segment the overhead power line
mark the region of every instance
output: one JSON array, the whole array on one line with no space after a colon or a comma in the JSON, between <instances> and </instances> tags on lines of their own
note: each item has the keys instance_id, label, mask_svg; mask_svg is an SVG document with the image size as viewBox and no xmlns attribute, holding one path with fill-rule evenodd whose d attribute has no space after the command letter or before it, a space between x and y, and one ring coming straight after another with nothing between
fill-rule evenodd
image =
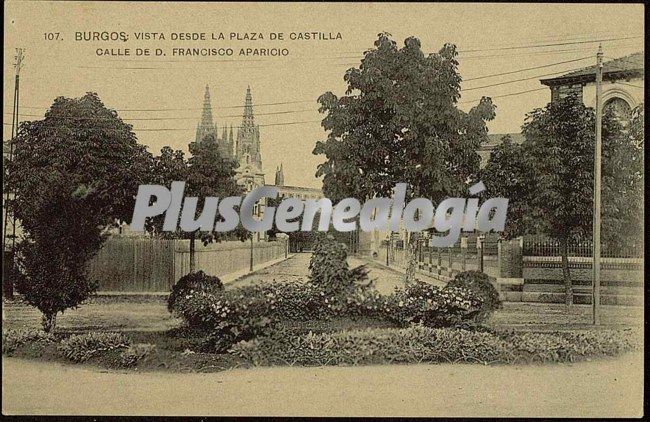
<instances>
[{"instance_id":1,"label":"overhead power line","mask_svg":"<svg viewBox=\"0 0 650 422\"><path fill-rule=\"evenodd\" d=\"M461 62L466 60L481 59L506 58L554 55L560 55L577 52L582 52L593 51L593 47L579 47L581 48L558 49L539 51L517 52L510 52L499 54L489 54L465 56L460 55L458 57ZM627 43L622 45L611 46L611 48L620 49L638 48L638 43Z\"/></svg>"},{"instance_id":2,"label":"overhead power line","mask_svg":"<svg viewBox=\"0 0 650 422\"><path fill-rule=\"evenodd\" d=\"M146 132L169 131L191 131L196 130L196 127L180 128L135 128L135 127L131 129L134 131ZM281 126L285 126L302 124L311 123L319 123L323 120L312 120L310 121L303 121L287 122L277 123L263 124L255 125L260 127ZM120 132L122 131L117 129L111 128L103 128L99 127L98 130L114 130ZM238 129L242 128L242 126L233 126L232 129ZM56 127L58 126L52 125L45 125L45 127ZM8 123L3 123L3 125L11 125Z\"/></svg>"},{"instance_id":3,"label":"overhead power line","mask_svg":"<svg viewBox=\"0 0 650 422\"><path fill-rule=\"evenodd\" d=\"M179 120L197 120L197 117L160 117L138 118L122 117L122 119L132 121ZM255 113L255 116L275 115L306 112L313 112L318 110L312 109L304 109L302 110L292 110L275 112L261 113ZM63 116L57 116L57 118L68 118L78 120L110 120L113 118L103 117L85 117ZM213 117L224 118L242 117L242 113L236 115L216 115ZM37 114L20 114L21 117L37 117L41 118L45 116ZM3 114L11 114L6 112Z\"/></svg>"},{"instance_id":4,"label":"overhead power line","mask_svg":"<svg viewBox=\"0 0 650 422\"><path fill-rule=\"evenodd\" d=\"M146 112L169 111L186 111L203 110L203 107L187 107L183 108L161 108L139 109L132 109L128 108L122 109L114 109L115 111L122 112ZM255 108L259 107L270 106L294 104L316 103L316 99L312 100L305 100L291 101L268 103L253 104ZM213 109L232 109L245 108L244 104L240 105L232 106L221 106L213 107ZM49 109L50 106L21 106L22 108L37 109ZM232 117L242 117L240 115Z\"/></svg>"},{"instance_id":5,"label":"overhead power line","mask_svg":"<svg viewBox=\"0 0 650 422\"><path fill-rule=\"evenodd\" d=\"M593 58L590 56L587 57L559 62L538 66L521 69L511 71L488 75L471 78L465 79L463 80L464 82L483 79L494 77L501 76L523 72L538 69L550 67L563 64L581 61Z\"/></svg>"},{"instance_id":6,"label":"overhead power line","mask_svg":"<svg viewBox=\"0 0 650 422\"><path fill-rule=\"evenodd\" d=\"M585 60L592 57L583 57L581 58L551 63L543 65L499 73L486 75L465 79L464 82L519 73L537 69L544 68ZM188 111L203 110L203 107L186 107L184 108L142 108L144 109L131 108L115 109L115 111L122 112L141 112ZM523 81L570 71L572 70L567 70L544 75L540 75L478 87L466 88L462 91L468 91L506 84ZM282 105L311 103L316 104L316 99L311 100L303 100L263 103L255 104L255 107L261 107ZM290 114L296 112L305 112L310 110L292 110L287 111L256 113L256 115ZM242 103L241 105L221 106L214 107L213 109L241 109L245 107ZM50 106L22 106L23 108L32 109L48 109ZM214 117L228 118L229 117L240 117L240 115L218 115ZM154 118L132 118L131 120L157 120ZM169 120L183 120L187 118L169 118ZM36 115L24 115L30 117L40 117ZM162 121L167 118L161 118Z\"/></svg>"},{"instance_id":7,"label":"overhead power line","mask_svg":"<svg viewBox=\"0 0 650 422\"><path fill-rule=\"evenodd\" d=\"M502 51L522 49L533 48L551 47L558 46L595 43L611 41L624 40L632 39L643 38L643 36L627 36L629 37L606 38L590 40L564 42L541 44L529 45L511 46L492 48L483 49L479 49L459 50L459 53L475 52L488 51Z\"/></svg>"},{"instance_id":8,"label":"overhead power line","mask_svg":"<svg viewBox=\"0 0 650 422\"><path fill-rule=\"evenodd\" d=\"M576 69L571 69L555 72L523 78L512 80L486 85L475 87L465 88L460 91L469 91L497 86L529 80L536 79L543 77L556 75L561 73L570 72L583 69L581 68L574 68Z\"/></svg>"},{"instance_id":9,"label":"overhead power line","mask_svg":"<svg viewBox=\"0 0 650 422\"><path fill-rule=\"evenodd\" d=\"M492 99L496 98L500 98L514 96L532 92L540 91L549 89L547 87L543 87L541 88L531 89L517 92L493 96L485 95L485 97L488 97ZM480 100L480 98L477 98L477 99L461 101L457 104L462 104L473 103Z\"/></svg>"}]
</instances>

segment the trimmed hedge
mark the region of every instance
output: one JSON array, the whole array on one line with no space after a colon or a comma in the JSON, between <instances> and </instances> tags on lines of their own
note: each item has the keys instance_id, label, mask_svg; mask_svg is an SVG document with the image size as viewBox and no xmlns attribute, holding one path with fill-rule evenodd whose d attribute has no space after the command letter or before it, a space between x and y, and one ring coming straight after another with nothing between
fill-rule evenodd
<instances>
[{"instance_id":1,"label":"trimmed hedge","mask_svg":"<svg viewBox=\"0 0 650 422\"><path fill-rule=\"evenodd\" d=\"M487 331L473 331L462 329L443 329L420 326L414 326L404 329L378 329L317 334L310 333L302 336L289 337L282 333L237 343L229 352L255 365L302 365L306 366L399 363L455 363L459 362L489 364L544 362L571 362L593 357L614 356L633 350L639 350L642 346L640 338L631 330L613 330L605 331L534 333L495 333Z\"/></svg>"}]
</instances>

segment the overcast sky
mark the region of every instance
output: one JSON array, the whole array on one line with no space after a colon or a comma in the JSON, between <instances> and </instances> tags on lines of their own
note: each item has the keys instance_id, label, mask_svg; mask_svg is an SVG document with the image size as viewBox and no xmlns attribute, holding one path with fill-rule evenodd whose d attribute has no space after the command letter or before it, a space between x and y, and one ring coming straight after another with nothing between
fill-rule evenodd
<instances>
[{"instance_id":1,"label":"overcast sky","mask_svg":"<svg viewBox=\"0 0 650 422\"><path fill-rule=\"evenodd\" d=\"M591 40L634 37L603 42L606 57L613 58L643 50L643 5L425 4L235 4L76 3L12 2L5 4L4 140L10 136L13 85L13 48L27 47L27 55L21 75L21 120L39 119L56 96L78 97L89 91L97 92L107 106L116 109L121 117L133 124L139 140L156 153L165 145L186 150L188 142L193 140L200 115L205 84L210 84L214 117L218 126L239 124L246 87L251 85L257 122L261 125L262 160L267 183L273 183L274 168L283 162L286 185L321 186L313 174L322 158L311 154L315 142L326 137L318 122L317 97L328 90L340 96L346 87L342 79L346 69L358 63L363 51L371 47L379 32L388 31L401 46L405 38L412 35L420 38L424 51L436 51L446 42L455 43L461 52L459 59L463 80L588 57L589 59L505 75L464 81L461 108L468 110L482 95L497 96L542 88L538 80L540 75L568 71L595 63L596 44ZM275 32L308 32L341 33L342 40L322 41L227 41L205 41L201 43L178 41L137 41L132 34L143 31L220 33ZM488 125L491 133L518 132L527 111L546 105L551 93L546 89L495 99L497 118ZM249 57L171 57L172 47L233 47L238 54L239 48L287 48L290 56L269 58ZM167 57L98 57L96 48L165 48ZM126 31L131 38L128 42L74 42L74 31ZM61 41L45 41L46 32L60 32ZM484 86L526 78L530 79L488 87ZM518 49L508 47L547 45L543 47Z\"/></svg>"}]
</instances>

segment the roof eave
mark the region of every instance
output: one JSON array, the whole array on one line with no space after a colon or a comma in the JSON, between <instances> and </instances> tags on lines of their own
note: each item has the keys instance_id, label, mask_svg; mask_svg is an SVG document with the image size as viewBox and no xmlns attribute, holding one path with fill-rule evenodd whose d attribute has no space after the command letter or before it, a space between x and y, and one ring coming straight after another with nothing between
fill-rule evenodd
<instances>
[{"instance_id":1,"label":"roof eave","mask_svg":"<svg viewBox=\"0 0 650 422\"><path fill-rule=\"evenodd\" d=\"M540 83L549 87L554 86L581 83L595 82L595 72L590 74L578 75L566 77L560 77L545 79L541 79ZM604 72L603 79L623 79L631 77L643 77L643 69L632 69L628 70Z\"/></svg>"}]
</instances>

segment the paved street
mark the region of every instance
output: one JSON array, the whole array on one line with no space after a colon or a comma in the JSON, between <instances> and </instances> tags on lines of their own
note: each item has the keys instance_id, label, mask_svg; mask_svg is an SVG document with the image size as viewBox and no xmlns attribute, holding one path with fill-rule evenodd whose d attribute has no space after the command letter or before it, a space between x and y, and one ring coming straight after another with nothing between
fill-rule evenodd
<instances>
[{"instance_id":1,"label":"paved street","mask_svg":"<svg viewBox=\"0 0 650 422\"><path fill-rule=\"evenodd\" d=\"M464 364L424 365L397 365L354 367L272 368L242 369L206 374L139 373L129 374L49 363L3 358L3 414L178 415L278 415L311 416L315 415L354 416L533 416L640 417L642 413L643 387L643 356L635 353L615 360L539 366L488 366Z\"/></svg>"},{"instance_id":2,"label":"paved street","mask_svg":"<svg viewBox=\"0 0 650 422\"><path fill-rule=\"evenodd\" d=\"M287 280L306 281L309 274L309 269L308 269L311 253L298 253L287 260L261 270L228 284L234 286L257 283L274 280ZM379 291L384 294L391 294L396 286L403 286L403 274L393 269L380 265L375 262L363 259L353 257L349 257L348 262L351 269L361 265L366 264L370 271L369 278L375 281L376 286ZM423 276L418 275L421 279Z\"/></svg>"}]
</instances>

